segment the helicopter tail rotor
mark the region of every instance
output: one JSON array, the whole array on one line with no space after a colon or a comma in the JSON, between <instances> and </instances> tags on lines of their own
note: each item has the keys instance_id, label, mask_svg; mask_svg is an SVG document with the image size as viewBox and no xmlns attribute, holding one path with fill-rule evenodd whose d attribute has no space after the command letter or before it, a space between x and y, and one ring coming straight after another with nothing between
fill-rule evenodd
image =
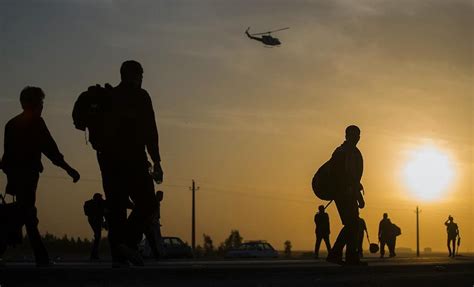
<instances>
[{"instance_id":1,"label":"helicopter tail rotor","mask_svg":"<svg viewBox=\"0 0 474 287\"><path fill-rule=\"evenodd\" d=\"M249 38L250 36L250 35L248 31L249 31L250 27L250 26L246 29L245 33Z\"/></svg>"}]
</instances>

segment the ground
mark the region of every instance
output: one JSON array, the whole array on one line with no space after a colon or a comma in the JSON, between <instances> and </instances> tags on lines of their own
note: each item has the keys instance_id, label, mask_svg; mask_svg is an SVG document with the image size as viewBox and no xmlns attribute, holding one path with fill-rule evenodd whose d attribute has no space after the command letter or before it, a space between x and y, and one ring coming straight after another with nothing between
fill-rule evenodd
<instances>
[{"instance_id":1,"label":"ground","mask_svg":"<svg viewBox=\"0 0 474 287\"><path fill-rule=\"evenodd\" d=\"M35 268L32 262L7 262L6 266L0 269L0 287L21 286L165 286L253 286L257 287L289 286L293 287L300 286L420 286L448 286L452 287L463 286L474 287L474 256L464 256L453 259L446 257L413 257L409 256L383 260L373 257L366 259L369 263L369 267L343 267L327 263L323 260L299 260L295 259L287 260L283 259L273 260L173 260L158 262L149 261L145 267L117 268L112 269L110 262L106 261L97 263L81 262L59 262L54 266L46 268Z\"/></svg>"}]
</instances>

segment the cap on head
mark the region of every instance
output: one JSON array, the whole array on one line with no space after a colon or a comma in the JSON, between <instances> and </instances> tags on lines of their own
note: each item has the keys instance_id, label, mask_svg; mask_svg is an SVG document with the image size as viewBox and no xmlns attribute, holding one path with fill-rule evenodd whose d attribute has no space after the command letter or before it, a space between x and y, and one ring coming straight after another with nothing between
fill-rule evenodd
<instances>
[{"instance_id":1,"label":"cap on head","mask_svg":"<svg viewBox=\"0 0 474 287\"><path fill-rule=\"evenodd\" d=\"M37 87L27 86L21 91L20 98L20 102L22 106L23 109L30 109L42 106L45 95L41 88Z\"/></svg>"},{"instance_id":2,"label":"cap on head","mask_svg":"<svg viewBox=\"0 0 474 287\"><path fill-rule=\"evenodd\" d=\"M96 193L93 195L93 199L95 200L102 199L102 194L98 193Z\"/></svg>"},{"instance_id":3,"label":"cap on head","mask_svg":"<svg viewBox=\"0 0 474 287\"><path fill-rule=\"evenodd\" d=\"M448 219L452 221L453 219L452 215L451 217L450 215Z\"/></svg>"},{"instance_id":4,"label":"cap on head","mask_svg":"<svg viewBox=\"0 0 474 287\"><path fill-rule=\"evenodd\" d=\"M318 208L320 212L323 212L325 210L324 205L320 205Z\"/></svg>"},{"instance_id":5,"label":"cap on head","mask_svg":"<svg viewBox=\"0 0 474 287\"><path fill-rule=\"evenodd\" d=\"M386 213L384 213L383 216L384 219L388 218L388 214Z\"/></svg>"},{"instance_id":6,"label":"cap on head","mask_svg":"<svg viewBox=\"0 0 474 287\"><path fill-rule=\"evenodd\" d=\"M120 69L121 79L123 80L127 80L136 78L139 74L140 77L143 73L143 69L140 63L136 61L132 60L128 60L128 61L123 62Z\"/></svg>"}]
</instances>

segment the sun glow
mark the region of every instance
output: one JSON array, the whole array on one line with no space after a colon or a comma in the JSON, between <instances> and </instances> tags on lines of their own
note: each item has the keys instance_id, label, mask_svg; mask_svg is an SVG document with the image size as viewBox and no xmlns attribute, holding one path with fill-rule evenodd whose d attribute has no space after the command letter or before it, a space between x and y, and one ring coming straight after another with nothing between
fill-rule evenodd
<instances>
[{"instance_id":1,"label":"sun glow","mask_svg":"<svg viewBox=\"0 0 474 287\"><path fill-rule=\"evenodd\" d=\"M447 154L433 146L422 146L412 151L408 160L403 170L403 177L408 187L413 194L420 199L427 201L439 200L447 190L454 177L454 170Z\"/></svg>"}]
</instances>

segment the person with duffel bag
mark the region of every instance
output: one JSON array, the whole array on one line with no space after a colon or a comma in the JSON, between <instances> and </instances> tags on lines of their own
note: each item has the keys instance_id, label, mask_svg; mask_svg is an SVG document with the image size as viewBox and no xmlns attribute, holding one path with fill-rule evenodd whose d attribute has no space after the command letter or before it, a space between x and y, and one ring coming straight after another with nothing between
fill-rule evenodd
<instances>
[{"instance_id":1,"label":"person with duffel bag","mask_svg":"<svg viewBox=\"0 0 474 287\"><path fill-rule=\"evenodd\" d=\"M334 151L330 160L320 167L314 176L312 182L313 191L317 197L323 200L329 200L334 201L341 219L343 226L326 260L330 262L342 265L367 265L366 261L361 263L357 248L359 225L359 208L364 208L365 202L362 194L363 188L361 181L363 170L363 160L361 152L356 146L360 139L360 130L356 125L351 125L345 129L345 142ZM345 262L343 260L343 250L346 246Z\"/></svg>"}]
</instances>

